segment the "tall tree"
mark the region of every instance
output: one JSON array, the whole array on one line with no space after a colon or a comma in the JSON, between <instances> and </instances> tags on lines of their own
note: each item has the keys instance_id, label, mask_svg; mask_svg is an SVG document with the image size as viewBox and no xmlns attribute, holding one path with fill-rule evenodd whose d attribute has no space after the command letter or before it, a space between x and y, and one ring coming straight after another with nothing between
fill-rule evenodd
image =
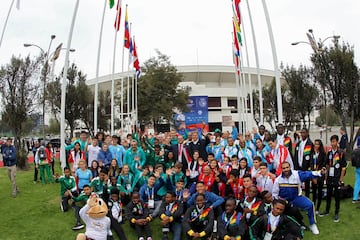
<instances>
[{"instance_id":1,"label":"tall tree","mask_svg":"<svg viewBox=\"0 0 360 240\"><path fill-rule=\"evenodd\" d=\"M297 70L294 66L289 67L288 65L282 72L282 75L284 78L289 90L288 94L289 100L298 116L302 121L304 126L309 129L311 120L310 117L311 112L314 110L319 93L319 89L315 86L311 70L302 65L301 64ZM308 121L306 124L306 120Z\"/></svg>"},{"instance_id":2,"label":"tall tree","mask_svg":"<svg viewBox=\"0 0 360 240\"><path fill-rule=\"evenodd\" d=\"M37 99L38 86L34 76L38 73L39 67L39 60L31 60L29 57L23 58L13 56L8 64L1 66L0 73L0 90L3 104L2 111L2 121L6 124L13 134L15 139L14 143L16 148L18 151L18 164L20 168L26 168L26 158L22 154L23 152L20 148L21 139L28 130L26 124L28 123L29 115L36 107L34 103L34 99Z\"/></svg>"},{"instance_id":3,"label":"tall tree","mask_svg":"<svg viewBox=\"0 0 360 240\"><path fill-rule=\"evenodd\" d=\"M69 127L71 132L71 136L73 136L73 132L78 123L78 120L83 120L86 124L88 119L84 119L88 116L88 113L92 107L93 95L90 88L86 84L86 75L73 63L69 68L67 77L68 79L66 91L65 118ZM48 83L48 92L47 96L49 96L47 100L51 108L51 112L56 116L60 113L61 105L61 84L59 80L63 78L61 76L53 82Z\"/></svg>"},{"instance_id":4,"label":"tall tree","mask_svg":"<svg viewBox=\"0 0 360 240\"><path fill-rule=\"evenodd\" d=\"M346 146L349 154L353 148L356 141L356 135L354 129L356 120L360 119L359 110L359 86L360 82L359 75L359 70L354 60L354 48L347 43L340 44L336 41L333 46L327 47L322 47L319 43L320 51L316 52L312 55L311 60L314 66L314 70L315 78L325 91L329 91L331 96L332 101L331 105L336 113L340 116L342 126L344 127L349 141ZM350 135L346 128L347 122L350 128Z\"/></svg>"},{"instance_id":5,"label":"tall tree","mask_svg":"<svg viewBox=\"0 0 360 240\"><path fill-rule=\"evenodd\" d=\"M143 123L153 123L155 127L162 120L171 121L173 113L172 110L175 106L182 111L186 110L186 104L188 100L188 91L178 87L178 84L182 81L183 77L177 70L175 66L171 64L169 57L163 54L159 51L157 51L157 56L151 58L145 62L142 71L144 74L138 81L138 108L139 120Z\"/></svg>"}]
</instances>

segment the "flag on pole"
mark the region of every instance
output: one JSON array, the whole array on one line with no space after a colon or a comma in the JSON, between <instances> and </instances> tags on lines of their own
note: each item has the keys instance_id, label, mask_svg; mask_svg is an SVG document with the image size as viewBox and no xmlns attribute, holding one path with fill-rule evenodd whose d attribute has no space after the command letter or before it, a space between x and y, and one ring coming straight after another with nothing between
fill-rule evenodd
<instances>
[{"instance_id":1,"label":"flag on pole","mask_svg":"<svg viewBox=\"0 0 360 240\"><path fill-rule=\"evenodd\" d=\"M233 17L233 20L234 32L236 32L236 37L239 44L242 45L241 31L239 23L236 18L237 17Z\"/></svg>"},{"instance_id":2,"label":"flag on pole","mask_svg":"<svg viewBox=\"0 0 360 240\"><path fill-rule=\"evenodd\" d=\"M114 5L114 0L109 0L109 5L110 9L112 9Z\"/></svg>"},{"instance_id":3,"label":"flag on pole","mask_svg":"<svg viewBox=\"0 0 360 240\"><path fill-rule=\"evenodd\" d=\"M120 0L118 0L117 7L116 6L117 11L116 18L114 24L114 26L117 32L118 31L120 30L121 17L122 5L122 1Z\"/></svg>"},{"instance_id":4,"label":"flag on pole","mask_svg":"<svg viewBox=\"0 0 360 240\"><path fill-rule=\"evenodd\" d=\"M129 55L129 60L128 62L130 67L131 63L132 65L134 61L133 50L134 49L133 44L132 38L130 36L130 40Z\"/></svg>"},{"instance_id":5,"label":"flag on pole","mask_svg":"<svg viewBox=\"0 0 360 240\"><path fill-rule=\"evenodd\" d=\"M20 0L17 0L16 5L16 7L19 11L20 9Z\"/></svg>"},{"instance_id":6,"label":"flag on pole","mask_svg":"<svg viewBox=\"0 0 360 240\"><path fill-rule=\"evenodd\" d=\"M234 4L233 7L235 10L237 19L239 23L240 25L241 23L241 19L240 8L239 3L240 5L241 0L234 0L233 3Z\"/></svg>"},{"instance_id":7,"label":"flag on pole","mask_svg":"<svg viewBox=\"0 0 360 240\"><path fill-rule=\"evenodd\" d=\"M141 69L140 64L139 62L136 48L135 39L133 41L133 67L135 68L136 72L137 79L138 78L140 78L141 74Z\"/></svg>"},{"instance_id":8,"label":"flag on pole","mask_svg":"<svg viewBox=\"0 0 360 240\"><path fill-rule=\"evenodd\" d=\"M125 23L124 41L124 47L130 49L130 33L129 29L128 16L127 8L126 7Z\"/></svg>"},{"instance_id":9,"label":"flag on pole","mask_svg":"<svg viewBox=\"0 0 360 240\"><path fill-rule=\"evenodd\" d=\"M233 63L235 64L236 72L239 77L240 74L240 63L239 59L238 50L237 50L235 45L236 45L233 41L232 45L233 55Z\"/></svg>"},{"instance_id":10,"label":"flag on pole","mask_svg":"<svg viewBox=\"0 0 360 240\"><path fill-rule=\"evenodd\" d=\"M52 59L51 57L51 61L53 61L57 60L60 54L60 52L62 48L62 43L60 43L56 49L54 53Z\"/></svg>"},{"instance_id":11,"label":"flag on pole","mask_svg":"<svg viewBox=\"0 0 360 240\"><path fill-rule=\"evenodd\" d=\"M239 58L240 54L240 49L239 42L237 36L235 23L233 20L233 39L235 47L235 52L234 52Z\"/></svg>"}]
</instances>

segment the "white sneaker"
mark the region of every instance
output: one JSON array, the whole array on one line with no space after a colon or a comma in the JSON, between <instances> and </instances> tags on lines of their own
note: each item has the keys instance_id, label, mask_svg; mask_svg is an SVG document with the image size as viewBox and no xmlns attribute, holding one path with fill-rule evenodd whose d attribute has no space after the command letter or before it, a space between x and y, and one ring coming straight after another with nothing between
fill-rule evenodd
<instances>
[{"instance_id":1,"label":"white sneaker","mask_svg":"<svg viewBox=\"0 0 360 240\"><path fill-rule=\"evenodd\" d=\"M309 226L310 231L315 235L318 235L319 233L319 231L316 224L313 224Z\"/></svg>"}]
</instances>

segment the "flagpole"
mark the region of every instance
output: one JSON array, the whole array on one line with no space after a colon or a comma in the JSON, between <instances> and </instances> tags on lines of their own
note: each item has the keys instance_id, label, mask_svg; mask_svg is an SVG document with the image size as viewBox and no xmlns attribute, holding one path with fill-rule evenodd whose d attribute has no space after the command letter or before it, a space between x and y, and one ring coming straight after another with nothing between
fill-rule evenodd
<instances>
[{"instance_id":1,"label":"flagpole","mask_svg":"<svg viewBox=\"0 0 360 240\"><path fill-rule=\"evenodd\" d=\"M232 45L232 53L234 66L235 72L235 81L236 87L235 85L236 90L237 102L237 110L239 130L240 131L241 123L242 121L241 122L240 104L240 95L239 82L238 80L239 76L238 72L239 70L237 66L236 61L240 61L240 59L236 56L235 51L235 42L233 42ZM232 37L234 36L232 31ZM234 41L236 40L235 38Z\"/></svg>"},{"instance_id":2,"label":"flagpole","mask_svg":"<svg viewBox=\"0 0 360 240\"><path fill-rule=\"evenodd\" d=\"M11 11L13 7L15 0L11 0L13 1L11 2L9 10L5 21L1 36L0 41L0 49L2 44L2 43L5 32L7 25L8 20L11 13Z\"/></svg>"},{"instance_id":3,"label":"flagpole","mask_svg":"<svg viewBox=\"0 0 360 240\"><path fill-rule=\"evenodd\" d=\"M65 120L65 111L66 91L67 79L67 75L69 64L69 56L72 38L73 31L76 17L80 0L77 0L75 6L73 16L71 23L68 40L66 52L62 83L61 90L61 111L60 130L61 140L60 157L61 167L63 170L66 165L65 142Z\"/></svg>"},{"instance_id":4,"label":"flagpole","mask_svg":"<svg viewBox=\"0 0 360 240\"><path fill-rule=\"evenodd\" d=\"M100 56L101 51L102 33L106 7L107 5L107 0L104 0L104 5L102 18L100 30L99 39L98 49L97 58L96 73L96 77L94 93L94 134L96 134L98 130L98 93L99 75Z\"/></svg>"},{"instance_id":5,"label":"flagpole","mask_svg":"<svg viewBox=\"0 0 360 240\"><path fill-rule=\"evenodd\" d=\"M245 26L243 21L242 14L241 16L241 21L243 28L243 32L245 48L246 58L246 63L248 70L247 76L248 80L249 89L250 95L250 108L251 118L249 119L254 119L253 102L252 86L251 75L249 69L250 67L249 60L248 43L247 45L246 35ZM239 5L239 9L240 13L241 13L241 9ZM252 122L253 124L253 121Z\"/></svg>"},{"instance_id":6,"label":"flagpole","mask_svg":"<svg viewBox=\"0 0 360 240\"><path fill-rule=\"evenodd\" d=\"M124 43L123 41L122 48L122 67L121 88L121 121L121 129L123 132L124 128L124 105L123 107L124 101L124 52L125 48ZM127 14L127 9L128 5L126 3L126 7L125 14ZM125 34L126 29L124 27L124 36Z\"/></svg>"},{"instance_id":7,"label":"flagpole","mask_svg":"<svg viewBox=\"0 0 360 240\"><path fill-rule=\"evenodd\" d=\"M268 30L271 46L272 50L273 60L275 75L276 90L277 96L277 101L278 121L279 123L283 123L283 117L282 98L281 91L280 74L277 56L275 44L274 37L271 24L269 15L267 7L265 0L262 0L262 2L266 19Z\"/></svg>"},{"instance_id":8,"label":"flagpole","mask_svg":"<svg viewBox=\"0 0 360 240\"><path fill-rule=\"evenodd\" d=\"M245 72L244 74L242 63L243 65L243 57L240 53L240 62L241 76L239 80L240 80L241 92L242 97L241 101L243 110L242 113L242 119L244 124L242 134L245 134L246 130L246 117L247 119L245 100L245 85L246 87L245 80ZM242 51L240 50L241 53L242 53ZM241 47L239 48L242 49Z\"/></svg>"},{"instance_id":9,"label":"flagpole","mask_svg":"<svg viewBox=\"0 0 360 240\"><path fill-rule=\"evenodd\" d=\"M255 54L256 66L257 75L258 83L259 98L260 116L260 123L264 124L263 119L264 121L263 110L263 105L262 86L262 82L260 74L259 58L258 53L257 45L254 27L252 19L252 17L249 2L250 1L246 0L247 7L249 16L250 23L252 34L253 41Z\"/></svg>"},{"instance_id":10,"label":"flagpole","mask_svg":"<svg viewBox=\"0 0 360 240\"><path fill-rule=\"evenodd\" d=\"M131 80L132 82L131 86L132 88L131 101L132 111L131 109L132 115L135 115L135 96L136 92L134 91L136 91L135 82L136 70L135 73L133 76ZM136 116L132 116L132 121L133 119L136 125ZM132 37L133 41L135 41L135 36ZM134 53L134 49L133 48L133 52L132 54ZM136 59L132 59L133 61Z\"/></svg>"},{"instance_id":11,"label":"flagpole","mask_svg":"<svg viewBox=\"0 0 360 240\"><path fill-rule=\"evenodd\" d=\"M130 71L129 73L130 69L130 49L129 52L128 64L127 73L127 111L128 121L130 121L132 117L130 113L130 102L131 104L130 97ZM130 23L129 26L129 34L130 32L129 36L131 36L131 27L132 23ZM130 42L130 39L129 40Z\"/></svg>"},{"instance_id":12,"label":"flagpole","mask_svg":"<svg viewBox=\"0 0 360 240\"><path fill-rule=\"evenodd\" d=\"M118 30L120 26L120 21L117 20L121 17L121 6L119 6L119 2L118 1L117 10L117 15L115 21L115 32L114 41L113 60L112 72L111 81L111 135L114 135L114 120L115 116L114 107L115 105L114 100L115 82L114 78L115 72L115 66L116 52L117 40L117 36Z\"/></svg>"}]
</instances>

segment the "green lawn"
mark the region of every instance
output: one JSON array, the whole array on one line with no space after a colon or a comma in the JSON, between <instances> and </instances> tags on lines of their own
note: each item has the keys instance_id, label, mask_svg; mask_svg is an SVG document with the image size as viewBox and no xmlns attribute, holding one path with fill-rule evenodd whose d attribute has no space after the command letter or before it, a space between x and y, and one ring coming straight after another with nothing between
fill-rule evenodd
<instances>
[{"instance_id":1,"label":"green lawn","mask_svg":"<svg viewBox=\"0 0 360 240\"><path fill-rule=\"evenodd\" d=\"M10 183L7 176L6 169L0 168L0 207L1 211L0 228L0 240L39 239L75 239L77 232L72 231L71 228L75 223L74 213L72 209L65 213L61 212L59 206L60 199L59 192L59 185L55 184L45 185L33 183L33 169L26 171L18 171L17 180L21 192L16 199L11 197ZM360 209L358 209L351 203L351 199L341 201L340 220L339 224L332 221L334 207L333 205L329 216L322 218L318 218L318 226L320 231L320 235L316 236L309 232L305 232L305 239L358 239L360 235L360 229L358 226L358 218L360 214ZM158 220L151 223L153 234L153 240L161 240L161 229ZM136 240L135 231L129 227L127 222L124 226L125 232L129 240ZM346 178L346 183L354 184L354 169L350 166ZM325 202L323 202L321 211L325 206ZM304 212L305 220L307 218ZM115 239L118 239L116 235Z\"/></svg>"}]
</instances>

